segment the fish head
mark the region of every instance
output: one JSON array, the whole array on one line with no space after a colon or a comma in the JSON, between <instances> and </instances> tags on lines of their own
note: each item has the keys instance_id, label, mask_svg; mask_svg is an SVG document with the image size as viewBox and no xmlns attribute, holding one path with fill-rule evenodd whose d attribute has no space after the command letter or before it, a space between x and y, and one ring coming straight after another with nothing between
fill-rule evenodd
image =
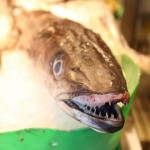
<instances>
[{"instance_id":1,"label":"fish head","mask_svg":"<svg viewBox=\"0 0 150 150\"><path fill-rule=\"evenodd\" d=\"M40 59L46 67L49 73L50 79L51 77L54 83L52 89L56 89L54 93L57 101L63 110L76 119L97 131L101 132L105 132L112 133L122 129L124 122L124 118L122 114L121 110L117 104L119 101L125 104L128 104L129 98L129 94L126 85L126 81L124 77L120 66L114 57L109 48L105 43L100 37L99 35L77 23L66 19L48 19L44 22L43 27L38 33L34 39L31 47L34 57L39 57Z\"/></svg>"}]
</instances>

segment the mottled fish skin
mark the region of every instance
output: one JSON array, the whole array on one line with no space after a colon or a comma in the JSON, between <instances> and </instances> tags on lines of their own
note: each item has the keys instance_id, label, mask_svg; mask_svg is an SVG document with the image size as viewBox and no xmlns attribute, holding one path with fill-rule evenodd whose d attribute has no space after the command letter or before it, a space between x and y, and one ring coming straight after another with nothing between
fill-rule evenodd
<instances>
[{"instance_id":1,"label":"mottled fish skin","mask_svg":"<svg viewBox=\"0 0 150 150\"><path fill-rule=\"evenodd\" d=\"M98 34L93 33L92 31L85 28L81 25L72 21L66 19L62 19L55 16L49 13L45 12L34 12L29 14L25 26L22 31L22 36L19 43L20 47L24 48L29 50L30 54L36 59L40 57L44 58L43 62L47 61L51 61L52 58L59 52L64 53L65 69L64 73L62 78L69 81L77 83L81 83L86 86L92 91L97 92L122 92L127 91L126 82L124 78L122 73L121 68L115 59L107 45L103 41ZM80 70L73 71L74 68L78 68Z\"/></svg>"},{"instance_id":2,"label":"mottled fish skin","mask_svg":"<svg viewBox=\"0 0 150 150\"><path fill-rule=\"evenodd\" d=\"M17 44L16 45L17 49L19 47L28 50L29 54L35 62L40 62L40 63L47 73L48 72L52 83L53 81L53 89L57 89L57 92L55 92L55 96L61 95L63 93L67 93L68 97L64 99L70 100L70 98L80 95L89 94L97 94L97 96L112 93L116 96L122 93L127 93L124 97L120 97L120 99L124 98L127 102L129 98L128 90L127 92L126 82L122 72L121 68L115 59L108 47L100 37L99 35L77 23L66 19L59 18L48 12L40 11L35 11L33 12L25 12L17 16L17 25L20 30L21 34ZM52 68L54 60L59 57L63 63L63 72L58 78L54 77ZM70 114L74 117L84 123L97 130L104 131L100 128L96 128L90 124L86 123L85 119L84 120L77 118L74 114ZM108 128L104 130L106 132L111 132L111 126L108 126ZM94 105L94 100L90 100L93 102L88 105ZM113 132L118 130L122 127L118 127L120 128L113 131ZM75 95L71 94L75 92ZM66 106L65 109L69 109ZM18 21L21 19L23 21Z\"/></svg>"}]
</instances>

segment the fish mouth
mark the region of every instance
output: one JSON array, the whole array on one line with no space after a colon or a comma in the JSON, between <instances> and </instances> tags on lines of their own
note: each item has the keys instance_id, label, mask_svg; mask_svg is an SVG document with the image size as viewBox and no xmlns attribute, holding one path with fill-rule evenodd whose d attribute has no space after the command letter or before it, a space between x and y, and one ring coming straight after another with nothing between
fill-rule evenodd
<instances>
[{"instance_id":1,"label":"fish mouth","mask_svg":"<svg viewBox=\"0 0 150 150\"><path fill-rule=\"evenodd\" d=\"M128 91L123 93L118 93L120 94L112 93L105 93L101 94L93 93L77 93L68 93L68 96L73 94L73 96L67 99L59 99L59 104L64 110L66 112L71 116L77 120L83 123L93 129L99 132L102 132L113 133L123 128L124 124L124 118L121 109L118 105L120 102L125 105L128 105L129 95ZM60 97L64 96L64 94L62 94L58 97Z\"/></svg>"}]
</instances>

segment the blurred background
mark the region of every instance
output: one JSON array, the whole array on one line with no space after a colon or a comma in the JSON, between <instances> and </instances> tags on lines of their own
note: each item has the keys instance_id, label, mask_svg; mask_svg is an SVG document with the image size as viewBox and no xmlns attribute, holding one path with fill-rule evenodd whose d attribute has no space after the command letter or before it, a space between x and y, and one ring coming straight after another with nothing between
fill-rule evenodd
<instances>
[{"instance_id":1,"label":"blurred background","mask_svg":"<svg viewBox=\"0 0 150 150\"><path fill-rule=\"evenodd\" d=\"M132 146L132 148L138 150L136 149L150 150L150 77L149 72L145 73L143 70L141 73L141 78L137 93L129 116L124 133L122 137L122 146L129 150ZM134 49L140 54L144 55L145 57L150 56L150 0L125 0L123 1L124 13L120 21L121 30L123 34L130 46ZM130 148L125 146L129 145L126 143L130 143ZM132 141L137 138L137 142ZM143 63L141 60L141 64Z\"/></svg>"}]
</instances>

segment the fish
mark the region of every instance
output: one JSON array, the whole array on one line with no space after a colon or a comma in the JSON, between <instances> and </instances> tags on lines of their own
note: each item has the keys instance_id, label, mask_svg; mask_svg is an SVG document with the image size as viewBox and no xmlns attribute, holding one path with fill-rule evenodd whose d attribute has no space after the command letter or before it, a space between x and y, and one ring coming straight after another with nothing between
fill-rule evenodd
<instances>
[{"instance_id":1,"label":"fish","mask_svg":"<svg viewBox=\"0 0 150 150\"><path fill-rule=\"evenodd\" d=\"M68 19L58 17L47 11L33 11L29 12L22 12L16 16L16 26L21 33L15 46L17 48L25 49L36 65L42 67L44 71L48 74L52 85L53 94L60 107L70 116L91 128L99 132L113 133L118 131L124 127L124 118L121 110L117 103L121 102L126 106L129 102L130 95L127 88L126 81L120 66L113 55L110 49L98 34L80 24Z\"/></svg>"}]
</instances>

